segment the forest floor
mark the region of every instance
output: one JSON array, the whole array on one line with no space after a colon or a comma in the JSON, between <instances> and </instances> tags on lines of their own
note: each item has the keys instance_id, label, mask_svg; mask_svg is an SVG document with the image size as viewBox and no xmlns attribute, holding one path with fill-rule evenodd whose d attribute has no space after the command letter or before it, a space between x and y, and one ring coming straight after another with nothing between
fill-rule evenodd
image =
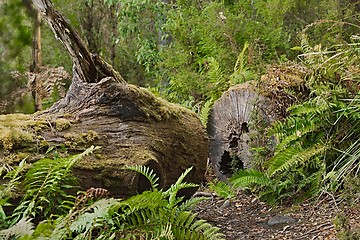
<instances>
[{"instance_id":1,"label":"forest floor","mask_svg":"<svg viewBox=\"0 0 360 240\"><path fill-rule=\"evenodd\" d=\"M243 191L238 193L235 199L227 200L215 196L200 203L193 211L198 212L198 217L206 220L213 225L219 227L227 240L255 239L339 239L360 239L360 208L359 204L349 204L344 201L339 202L329 195L315 201L307 201L295 206L284 206L272 207L265 203L258 200L255 196ZM345 234L351 232L352 237ZM342 237L340 238L341 232L343 232Z\"/></svg>"}]
</instances>

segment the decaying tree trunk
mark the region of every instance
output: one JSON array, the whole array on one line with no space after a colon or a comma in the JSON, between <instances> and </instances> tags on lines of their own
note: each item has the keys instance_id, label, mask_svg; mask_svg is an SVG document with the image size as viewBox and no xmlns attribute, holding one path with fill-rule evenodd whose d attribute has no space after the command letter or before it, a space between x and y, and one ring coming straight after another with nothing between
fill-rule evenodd
<instances>
[{"instance_id":1,"label":"decaying tree trunk","mask_svg":"<svg viewBox=\"0 0 360 240\"><path fill-rule=\"evenodd\" d=\"M210 113L208 123L208 131L210 142L210 159L217 176L224 180L229 177L237 170L252 167L252 157L251 148L255 147L256 136L260 134L261 131L258 126L259 120L263 123L265 128L267 126L277 118L276 114L267 110L273 109L270 100L260 95L256 89L248 83L245 83L231 88L226 92L214 104Z\"/></svg>"},{"instance_id":2,"label":"decaying tree trunk","mask_svg":"<svg viewBox=\"0 0 360 240\"><path fill-rule=\"evenodd\" d=\"M306 96L306 91L303 85L303 80L306 73L301 67L291 66L286 66L282 67L272 67L258 82L248 82L232 87L222 95L222 97L215 102L210 112L207 127L210 143L210 160L218 177L225 180L235 172L240 169L250 168L257 164L256 155L260 149L266 150L266 155L271 155L276 143L276 139L272 136L267 136L267 131L273 122L286 116L286 109L295 102L302 96ZM259 156L264 159L268 156Z\"/></svg>"},{"instance_id":3,"label":"decaying tree trunk","mask_svg":"<svg viewBox=\"0 0 360 240\"><path fill-rule=\"evenodd\" d=\"M122 166L138 164L151 167L160 177L160 187L167 187L176 181L182 172L190 166L194 167L186 180L190 182L199 183L203 180L208 156L208 141L206 133L196 115L189 110L157 98L149 91L127 84L120 75L108 64L99 57L91 54L76 32L53 7L51 2L47 0L33 0L34 5L42 15L43 19L48 22L59 40L65 45L74 62L72 83L66 96L46 111L33 115L25 115L17 114L0 116L0 160L7 162L16 162L26 157L28 161L34 161L44 156L46 151L50 147L64 148L71 153L77 153L92 145L101 146L100 150L82 160L76 167L74 171L83 189L87 189L91 187L107 188L112 196L126 197L146 189L148 183L138 174L122 170Z\"/></svg>"}]
</instances>

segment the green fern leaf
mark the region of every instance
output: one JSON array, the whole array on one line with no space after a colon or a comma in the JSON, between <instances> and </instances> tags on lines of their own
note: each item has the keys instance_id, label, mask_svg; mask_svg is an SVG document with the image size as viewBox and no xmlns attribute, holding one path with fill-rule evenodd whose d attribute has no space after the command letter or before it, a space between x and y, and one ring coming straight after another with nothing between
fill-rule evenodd
<instances>
[{"instance_id":1,"label":"green fern leaf","mask_svg":"<svg viewBox=\"0 0 360 240\"><path fill-rule=\"evenodd\" d=\"M34 229L33 231L34 225L29 218L23 218L11 227L0 231L0 238L5 240L9 239L14 239L14 237L17 239L21 237L27 236L25 235L31 236L34 231Z\"/></svg>"},{"instance_id":2,"label":"green fern leaf","mask_svg":"<svg viewBox=\"0 0 360 240\"><path fill-rule=\"evenodd\" d=\"M250 45L246 42L244 45L244 46L242 50L238 56L237 60L234 67L234 73L240 74L238 73L240 73L244 70L245 66L245 54L249 46Z\"/></svg>"},{"instance_id":3,"label":"green fern leaf","mask_svg":"<svg viewBox=\"0 0 360 240\"><path fill-rule=\"evenodd\" d=\"M66 212L69 206L65 206L63 210L63 204L65 200L68 203L72 202L67 200L72 197L64 192L68 189L71 186L76 186L76 179L72 176L71 169L80 159L94 151L96 147L92 146L84 151L83 153L72 156L68 158L50 159L42 159L35 162L25 175L24 186L25 195L21 204L17 206L13 215L17 219L28 216L28 215L35 216L39 213L46 216L49 216L53 213L57 213Z\"/></svg>"},{"instance_id":4,"label":"green fern leaf","mask_svg":"<svg viewBox=\"0 0 360 240\"><path fill-rule=\"evenodd\" d=\"M215 100L211 99L207 101L206 101L203 107L200 109L199 118L205 128L207 127L208 118L210 113L211 108L214 102L214 101Z\"/></svg>"},{"instance_id":5,"label":"green fern leaf","mask_svg":"<svg viewBox=\"0 0 360 240\"><path fill-rule=\"evenodd\" d=\"M186 188L193 188L198 186L197 184L189 183L184 183L182 182L186 176L192 169L194 167L191 167L187 169L182 173L176 182L177 183L172 184L168 190L164 192L164 195L169 197L169 206L171 207L178 203L179 201L176 197L179 190Z\"/></svg>"},{"instance_id":6,"label":"green fern leaf","mask_svg":"<svg viewBox=\"0 0 360 240\"><path fill-rule=\"evenodd\" d=\"M210 190L215 192L217 196L222 197L226 199L230 199L235 197L236 196L236 192L233 185L226 182L220 181L216 182L210 182L209 184L209 188Z\"/></svg>"},{"instance_id":7,"label":"green fern leaf","mask_svg":"<svg viewBox=\"0 0 360 240\"><path fill-rule=\"evenodd\" d=\"M139 173L145 176L149 181L153 190L155 190L158 186L159 177L157 177L153 170L148 167L140 165L136 165L132 166L128 166L124 167L124 169L131 170Z\"/></svg>"},{"instance_id":8,"label":"green fern leaf","mask_svg":"<svg viewBox=\"0 0 360 240\"><path fill-rule=\"evenodd\" d=\"M117 200L111 198L109 199L101 199L97 201L96 202L85 209L80 212L82 213L77 216L75 221L73 221L69 227L69 228L72 232L79 233L89 232L93 226L96 222L97 219L106 219L108 215L109 210L114 204L118 202Z\"/></svg>"},{"instance_id":9,"label":"green fern leaf","mask_svg":"<svg viewBox=\"0 0 360 240\"><path fill-rule=\"evenodd\" d=\"M296 169L299 166L303 166L307 163L313 158L322 153L326 150L326 146L322 144L316 144L311 147L303 149L300 146L289 148L277 154L270 160L269 165L269 175L274 176L283 172L288 171L292 169Z\"/></svg>"},{"instance_id":10,"label":"green fern leaf","mask_svg":"<svg viewBox=\"0 0 360 240\"><path fill-rule=\"evenodd\" d=\"M179 206L177 210L179 211L179 212L188 210L192 207L205 200L210 199L207 197L193 197L187 200L182 202Z\"/></svg>"},{"instance_id":11,"label":"green fern leaf","mask_svg":"<svg viewBox=\"0 0 360 240\"><path fill-rule=\"evenodd\" d=\"M271 180L265 175L265 173L258 171L254 169L245 169L239 171L230 178L230 183L236 188L243 187L247 188L253 186L253 185L266 186L271 184Z\"/></svg>"}]
</instances>

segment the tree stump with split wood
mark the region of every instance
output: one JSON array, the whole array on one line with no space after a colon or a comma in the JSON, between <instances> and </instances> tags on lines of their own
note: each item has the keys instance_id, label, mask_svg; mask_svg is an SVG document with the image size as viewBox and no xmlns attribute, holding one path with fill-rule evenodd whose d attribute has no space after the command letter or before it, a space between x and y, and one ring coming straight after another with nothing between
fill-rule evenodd
<instances>
[{"instance_id":1,"label":"tree stump with split wood","mask_svg":"<svg viewBox=\"0 0 360 240\"><path fill-rule=\"evenodd\" d=\"M238 170L254 167L254 152L252 149L266 146L273 149L275 143L275 139L269 138L263 135L267 127L279 117L274 110L276 108L269 98L260 94L256 87L249 83L244 83L231 88L223 94L221 98L216 101L213 106L209 115L208 126L207 125L210 144L210 160L214 168L216 174L220 179L225 180Z\"/></svg>"},{"instance_id":2,"label":"tree stump with split wood","mask_svg":"<svg viewBox=\"0 0 360 240\"><path fill-rule=\"evenodd\" d=\"M257 81L248 82L232 87L222 95L222 97L215 102L210 112L207 127L210 143L210 159L216 174L220 179L225 180L238 170L252 167L259 166L271 156L275 148L276 142L275 137L268 134L269 129L273 123L285 117L287 113L287 108L307 96L308 92L304 84L304 79L306 75L306 69L298 65L285 65L283 66L273 66Z\"/></svg>"}]
</instances>

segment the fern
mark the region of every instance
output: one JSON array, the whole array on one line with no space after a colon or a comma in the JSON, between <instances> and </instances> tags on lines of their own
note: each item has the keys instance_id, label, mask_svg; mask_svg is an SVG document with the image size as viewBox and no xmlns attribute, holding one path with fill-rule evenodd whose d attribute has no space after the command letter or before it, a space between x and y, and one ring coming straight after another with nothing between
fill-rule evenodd
<instances>
[{"instance_id":1,"label":"fern","mask_svg":"<svg viewBox=\"0 0 360 240\"><path fill-rule=\"evenodd\" d=\"M245 43L243 48L241 52L239 54L236 62L234 68L233 72L230 76L230 84L233 85L240 84L252 79L254 79L256 78L256 74L255 74L247 68L245 64L246 62L246 56L245 56L247 49L248 51L249 44L247 43Z\"/></svg>"},{"instance_id":2,"label":"fern","mask_svg":"<svg viewBox=\"0 0 360 240\"><path fill-rule=\"evenodd\" d=\"M126 169L138 172L148 178L152 185L152 189L124 200L116 199L101 199L90 205L81 208L77 205L65 215L49 218L42 222L34 229L29 216L36 216L40 213L54 213L52 208L55 204L59 206L63 204L63 199L58 200L54 197L62 197L65 190L61 184L71 186L66 180L70 179L71 167L82 157L96 149L92 147L81 154L64 159L41 159L26 173L24 182L25 196L13 215L14 224L6 229L0 231L1 239L10 239L17 237L23 240L30 239L48 239L54 240L73 239L77 240L88 239L204 239L222 239L223 235L219 233L219 229L202 220L198 220L195 214L188 209L206 198L192 198L184 202L182 197L177 196L178 191L184 188L196 187L196 184L183 182L186 176L193 168L187 169L167 191L157 189L158 185L158 178L150 168L142 166L124 167Z\"/></svg>"},{"instance_id":3,"label":"fern","mask_svg":"<svg viewBox=\"0 0 360 240\"><path fill-rule=\"evenodd\" d=\"M31 224L31 219L27 218L23 218L11 227L7 229L3 230L0 231L0 238L4 240L13 239L13 237L17 238L17 239L24 236L30 236L33 234L34 230L33 231L34 226L32 222Z\"/></svg>"},{"instance_id":4,"label":"fern","mask_svg":"<svg viewBox=\"0 0 360 240\"><path fill-rule=\"evenodd\" d=\"M201 122L206 129L207 126L208 118L211 110L212 104L213 106L214 101L215 100L211 99L207 101L206 101L204 105L201 108L198 115Z\"/></svg>"},{"instance_id":5,"label":"fern","mask_svg":"<svg viewBox=\"0 0 360 240\"><path fill-rule=\"evenodd\" d=\"M235 188L243 187L248 188L252 187L253 185L266 186L271 184L272 183L271 179L267 177L264 173L253 169L245 169L237 172L236 174L231 177L230 182Z\"/></svg>"},{"instance_id":6,"label":"fern","mask_svg":"<svg viewBox=\"0 0 360 240\"><path fill-rule=\"evenodd\" d=\"M243 71L245 67L245 54L249 46L250 45L246 42L244 45L243 49L242 50L238 56L237 60L234 67L234 73L239 73Z\"/></svg>"},{"instance_id":7,"label":"fern","mask_svg":"<svg viewBox=\"0 0 360 240\"><path fill-rule=\"evenodd\" d=\"M88 207L80 211L83 212L77 216L75 221L72 222L69 227L70 231L77 233L81 233L82 231L86 236L99 219L104 219L108 218L108 213L110 208L112 208L114 204L118 202L117 200L111 198L109 199L101 199Z\"/></svg>"},{"instance_id":8,"label":"fern","mask_svg":"<svg viewBox=\"0 0 360 240\"><path fill-rule=\"evenodd\" d=\"M188 211L184 211L177 215L172 220L174 235L179 237L175 238L178 239L220 239L222 236L222 234L218 233L218 229L213 227L208 223L207 223L202 220L196 220L196 214L192 213Z\"/></svg>"},{"instance_id":9,"label":"fern","mask_svg":"<svg viewBox=\"0 0 360 240\"><path fill-rule=\"evenodd\" d=\"M172 207L179 203L182 199L178 199L177 196L178 191L185 188L194 188L199 186L197 184L189 183L183 183L183 181L187 174L191 171L193 167L189 167L191 168L186 169L184 173L182 173L176 182L177 183L172 184L168 190L164 192L165 197L169 197L169 206Z\"/></svg>"},{"instance_id":10,"label":"fern","mask_svg":"<svg viewBox=\"0 0 360 240\"><path fill-rule=\"evenodd\" d=\"M18 187L21 183L20 184L20 180L22 176L22 172L30 166L26 163L25 159L23 159L14 169L10 168L7 168L3 167L2 169L8 172L3 178L4 179L8 178L11 180L5 184L1 186L0 187L0 229L4 229L8 228L11 224L9 217L7 217L3 207L6 207L11 205L9 201L12 197L13 198L17 197L16 190L17 192Z\"/></svg>"},{"instance_id":11,"label":"fern","mask_svg":"<svg viewBox=\"0 0 360 240\"><path fill-rule=\"evenodd\" d=\"M182 199L176 196L180 189L197 186L198 185L183 182L184 178L193 168L188 168L171 187L167 191L157 190L147 191L123 201L116 203L111 210L114 213L116 225L116 229L123 229L118 233L125 239L131 239L131 237L144 237L147 239L156 239L161 236L169 236L169 239L220 239L222 235L218 233L218 229L213 227L202 220L196 220L196 215L186 210L205 198L196 198L188 200L178 205ZM139 171L135 168L137 172L142 172L146 173L149 171L144 169Z\"/></svg>"},{"instance_id":12,"label":"fern","mask_svg":"<svg viewBox=\"0 0 360 240\"><path fill-rule=\"evenodd\" d=\"M132 166L124 169L132 170L145 175L154 187L151 191L147 191L124 200L108 199L102 199L85 208L79 209L75 209L64 217L58 218L54 223L51 235L38 235L45 239L53 239L57 240L64 239L149 239L222 239L223 235L219 233L219 229L214 227L202 220L198 220L196 215L187 209L205 198L195 198L181 202L182 198L176 196L179 190L184 188L197 186L196 185L183 182L184 178L190 172L192 168L187 169L171 187L165 191L156 188L157 178L153 172L148 167Z\"/></svg>"},{"instance_id":13,"label":"fern","mask_svg":"<svg viewBox=\"0 0 360 240\"><path fill-rule=\"evenodd\" d=\"M282 152L277 154L270 160L269 165L269 175L274 176L280 173L286 172L292 169L295 169L306 164L311 161L311 159L321 154L326 150L326 146L322 144L315 144L314 146L304 149L300 146L294 147L290 147Z\"/></svg>"},{"instance_id":14,"label":"fern","mask_svg":"<svg viewBox=\"0 0 360 240\"><path fill-rule=\"evenodd\" d=\"M153 190L155 190L158 186L159 177L157 177L153 170L147 167L139 165L134 165L136 166L127 166L123 169L131 170L139 173L146 177L149 181Z\"/></svg>"},{"instance_id":15,"label":"fern","mask_svg":"<svg viewBox=\"0 0 360 240\"><path fill-rule=\"evenodd\" d=\"M221 67L214 57L210 57L207 59L208 63L207 82L206 90L205 88L204 91L208 93L206 93L207 97L215 100L219 98L222 94L229 86L227 79L224 75L224 73Z\"/></svg>"},{"instance_id":16,"label":"fern","mask_svg":"<svg viewBox=\"0 0 360 240\"><path fill-rule=\"evenodd\" d=\"M34 163L25 176L24 187L25 194L21 203L17 207L14 212L13 217L15 217L15 222L20 218L24 218L30 216L34 217L41 213L46 217L56 213L64 213L72 206L67 206L66 203L72 203L73 197L67 194L65 191L74 187L75 182L75 178L72 176L71 171L72 166L82 158L95 150L95 147L90 147L82 153L68 158L50 159L42 159Z\"/></svg>"},{"instance_id":17,"label":"fern","mask_svg":"<svg viewBox=\"0 0 360 240\"><path fill-rule=\"evenodd\" d=\"M223 71L222 70L219 64L215 59L216 58L211 57L208 59L209 63L209 69L208 74L209 82L210 82L217 85L221 83L223 81L224 77Z\"/></svg>"},{"instance_id":18,"label":"fern","mask_svg":"<svg viewBox=\"0 0 360 240\"><path fill-rule=\"evenodd\" d=\"M225 182L220 181L216 182L210 182L209 184L209 188L212 192L213 190L217 196L227 199L231 199L235 197L236 195L236 190L232 184Z\"/></svg>"}]
</instances>

